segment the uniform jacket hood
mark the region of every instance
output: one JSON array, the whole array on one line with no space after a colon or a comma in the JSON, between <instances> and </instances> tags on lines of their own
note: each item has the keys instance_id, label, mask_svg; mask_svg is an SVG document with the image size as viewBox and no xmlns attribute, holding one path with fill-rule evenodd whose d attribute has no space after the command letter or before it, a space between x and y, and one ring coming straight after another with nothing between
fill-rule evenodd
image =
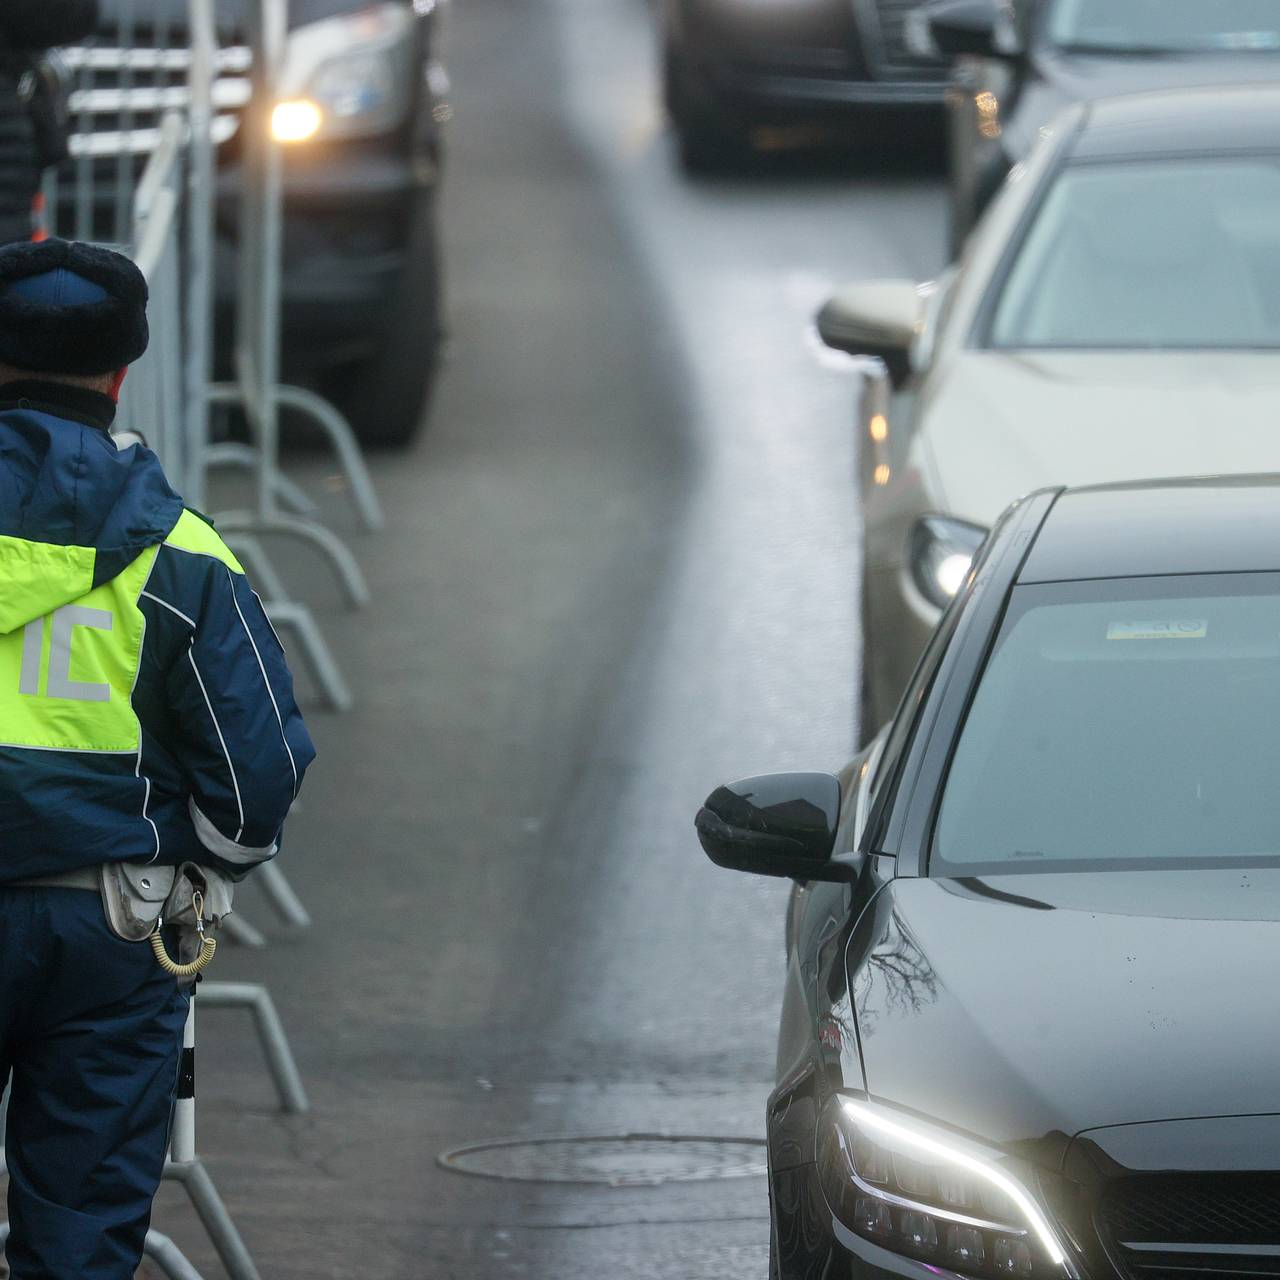
<instances>
[{"instance_id":1,"label":"uniform jacket hood","mask_svg":"<svg viewBox=\"0 0 1280 1280\"><path fill-rule=\"evenodd\" d=\"M24 405L0 409L0 584L0 634L10 632L78 598L117 575L149 547L163 542L182 514L182 501L170 486L154 453L139 444L119 451L105 430Z\"/></svg>"}]
</instances>

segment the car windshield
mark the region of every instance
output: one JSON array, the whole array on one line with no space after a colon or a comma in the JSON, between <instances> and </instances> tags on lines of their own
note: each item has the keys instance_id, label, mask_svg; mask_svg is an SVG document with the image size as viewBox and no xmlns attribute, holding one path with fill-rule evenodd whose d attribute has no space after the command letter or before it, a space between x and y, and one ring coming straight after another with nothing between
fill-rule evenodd
<instances>
[{"instance_id":1,"label":"car windshield","mask_svg":"<svg viewBox=\"0 0 1280 1280\"><path fill-rule=\"evenodd\" d=\"M935 832L930 874L941 875L1218 864L1227 860L1280 860L1280 574L1246 574L1021 586L1017 588L954 753Z\"/></svg>"},{"instance_id":2,"label":"car windshield","mask_svg":"<svg viewBox=\"0 0 1280 1280\"><path fill-rule=\"evenodd\" d=\"M1178 158L1159 161L1090 163L1067 168L1058 176L1025 235L994 307L988 338L996 348L1139 349L1255 349L1280 347L1280 159L1251 156L1219 159Z\"/></svg>"},{"instance_id":3,"label":"car windshield","mask_svg":"<svg viewBox=\"0 0 1280 1280\"><path fill-rule=\"evenodd\" d=\"M1052 44L1073 50L1119 53L1172 53L1214 51L1271 51L1280 49L1280 19L1275 0L1057 0L1048 22Z\"/></svg>"}]
</instances>

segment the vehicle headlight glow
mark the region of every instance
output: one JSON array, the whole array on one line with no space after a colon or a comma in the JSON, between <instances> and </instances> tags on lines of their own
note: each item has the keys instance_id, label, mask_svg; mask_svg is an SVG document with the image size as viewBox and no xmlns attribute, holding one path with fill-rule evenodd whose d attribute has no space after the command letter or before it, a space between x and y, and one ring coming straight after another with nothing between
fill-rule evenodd
<instances>
[{"instance_id":1,"label":"vehicle headlight glow","mask_svg":"<svg viewBox=\"0 0 1280 1280\"><path fill-rule=\"evenodd\" d=\"M913 581L925 599L938 608L944 610L963 585L968 575L973 559L986 536L987 530L966 522L944 517L931 516L920 520L912 530L908 550L909 563Z\"/></svg>"},{"instance_id":2,"label":"vehicle headlight glow","mask_svg":"<svg viewBox=\"0 0 1280 1280\"><path fill-rule=\"evenodd\" d=\"M351 14L334 17L300 26L289 37L281 80L281 99L272 116L272 135L281 142L367 136L395 128L403 121L410 105L416 55L413 11L397 4L383 4ZM304 104L310 110L314 126L309 133L284 131L284 126L301 124Z\"/></svg>"},{"instance_id":3,"label":"vehicle headlight glow","mask_svg":"<svg viewBox=\"0 0 1280 1280\"><path fill-rule=\"evenodd\" d=\"M306 99L279 102L273 110L271 120L272 137L279 143L292 143L307 141L319 131L323 118L318 105Z\"/></svg>"},{"instance_id":4,"label":"vehicle headlight glow","mask_svg":"<svg viewBox=\"0 0 1280 1280\"><path fill-rule=\"evenodd\" d=\"M1017 1280L1061 1280L1078 1275L1046 1212L1005 1153L959 1137L916 1118L863 1099L840 1097L828 1111L819 1153L823 1187L834 1212L854 1233L893 1251L979 1277L1013 1277Z\"/></svg>"}]
</instances>

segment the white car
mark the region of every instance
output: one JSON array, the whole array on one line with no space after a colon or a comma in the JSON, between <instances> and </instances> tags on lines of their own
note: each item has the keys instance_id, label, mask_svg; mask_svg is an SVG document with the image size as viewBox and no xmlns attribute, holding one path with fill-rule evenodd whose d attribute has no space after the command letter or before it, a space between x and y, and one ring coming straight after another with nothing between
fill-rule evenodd
<instances>
[{"instance_id":1,"label":"white car","mask_svg":"<svg viewBox=\"0 0 1280 1280\"><path fill-rule=\"evenodd\" d=\"M818 318L827 345L884 361L863 383L859 469L866 523L862 601L865 647L862 734L866 738L891 716L932 629L967 574L973 553L1009 500L1040 487L1207 474L1280 472L1280 88L1252 86L1131 96L1071 108L1051 126L1026 164L1015 171L969 242L965 258L934 285L882 280L849 287L830 300Z\"/></svg>"}]
</instances>

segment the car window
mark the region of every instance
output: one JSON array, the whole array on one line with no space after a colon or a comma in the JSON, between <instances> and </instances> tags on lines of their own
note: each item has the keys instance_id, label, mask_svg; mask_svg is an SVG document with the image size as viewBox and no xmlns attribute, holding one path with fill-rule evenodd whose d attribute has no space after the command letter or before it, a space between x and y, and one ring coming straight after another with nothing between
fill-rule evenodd
<instances>
[{"instance_id":1,"label":"car window","mask_svg":"<svg viewBox=\"0 0 1280 1280\"><path fill-rule=\"evenodd\" d=\"M1276 784L1276 760L1280 758L1280 574L1248 574L1017 587L953 754L934 833L931 874L966 875L1092 867L1125 868L1260 858L1280 860L1280 788Z\"/></svg>"},{"instance_id":2,"label":"car window","mask_svg":"<svg viewBox=\"0 0 1280 1280\"><path fill-rule=\"evenodd\" d=\"M1264 51L1280 49L1280 17L1274 0L1056 0L1049 18L1049 33L1054 44L1071 50L1113 53L1135 52Z\"/></svg>"},{"instance_id":3,"label":"car window","mask_svg":"<svg viewBox=\"0 0 1280 1280\"><path fill-rule=\"evenodd\" d=\"M1184 159L1080 165L1061 172L1025 235L996 303L989 331L990 346L1001 348L1184 349L1251 349L1280 347L1280 160L1252 157L1228 159Z\"/></svg>"}]
</instances>

